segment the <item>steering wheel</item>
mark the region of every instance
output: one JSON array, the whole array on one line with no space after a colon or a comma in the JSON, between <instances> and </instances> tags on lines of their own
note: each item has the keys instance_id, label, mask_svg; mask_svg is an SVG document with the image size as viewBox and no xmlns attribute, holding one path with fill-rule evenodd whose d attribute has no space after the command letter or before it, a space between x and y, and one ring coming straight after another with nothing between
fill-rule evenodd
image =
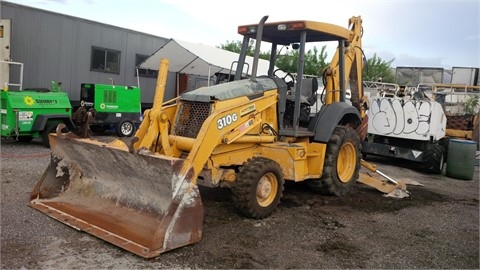
<instances>
[{"instance_id":1,"label":"steering wheel","mask_svg":"<svg viewBox=\"0 0 480 270\"><path fill-rule=\"evenodd\" d=\"M285 71L281 69L277 69L273 72L273 76L280 78L285 81L285 82L289 88L293 87L295 82L295 77L289 72L285 72ZM280 71L286 74L286 75L282 77L276 74L279 70Z\"/></svg>"}]
</instances>

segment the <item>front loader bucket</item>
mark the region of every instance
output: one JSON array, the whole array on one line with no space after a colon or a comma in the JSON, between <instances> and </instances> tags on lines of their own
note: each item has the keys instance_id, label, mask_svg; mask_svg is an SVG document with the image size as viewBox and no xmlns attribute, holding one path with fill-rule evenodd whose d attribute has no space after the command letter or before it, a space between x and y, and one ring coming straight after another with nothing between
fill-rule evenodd
<instances>
[{"instance_id":1,"label":"front loader bucket","mask_svg":"<svg viewBox=\"0 0 480 270\"><path fill-rule=\"evenodd\" d=\"M181 176L177 173L183 165L184 160L156 155L146 155L132 154L126 149L88 139L71 139L51 133L50 137L51 155L51 162L31 194L29 205L55 219L78 229L89 233L145 258L154 257L166 251L200 241L202 235L203 207L197 186L191 184L190 173Z\"/></svg>"}]
</instances>

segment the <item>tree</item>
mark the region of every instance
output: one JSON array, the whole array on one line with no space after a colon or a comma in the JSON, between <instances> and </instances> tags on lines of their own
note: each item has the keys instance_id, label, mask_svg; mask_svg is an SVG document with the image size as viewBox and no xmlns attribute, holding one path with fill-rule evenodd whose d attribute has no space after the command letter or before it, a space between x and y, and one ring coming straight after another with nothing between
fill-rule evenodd
<instances>
[{"instance_id":1,"label":"tree","mask_svg":"<svg viewBox=\"0 0 480 270\"><path fill-rule=\"evenodd\" d=\"M480 102L480 96L476 95L470 95L468 99L466 100L465 105L465 112L468 114L475 114L477 110L476 110Z\"/></svg>"},{"instance_id":2,"label":"tree","mask_svg":"<svg viewBox=\"0 0 480 270\"><path fill-rule=\"evenodd\" d=\"M363 81L377 81L381 79L384 82L395 83L395 77L390 67L394 59L387 61L385 61L379 57L375 53L372 58L368 59L363 68ZM307 51L305 55L304 74L313 75L321 77L323 71L330 62L326 62L327 56L326 45L321 47L320 51L315 47ZM289 47L283 47L279 50L279 54L275 63L276 67L288 72L293 73L297 72L297 67L299 55L298 50L287 50L285 53L281 54L283 49ZM242 42L240 41L227 41L226 44L221 44L219 48L229 51L240 53ZM254 55L254 40L251 40L247 51L247 55L252 56ZM269 59L270 50L269 52L260 52L260 59Z\"/></svg>"},{"instance_id":3,"label":"tree","mask_svg":"<svg viewBox=\"0 0 480 270\"><path fill-rule=\"evenodd\" d=\"M242 42L240 41L229 41L227 40L226 44L221 44L219 48L229 51L237 53L240 53ZM249 46L247 53L247 55L253 55L253 49L254 51L253 44L253 40L251 40Z\"/></svg>"},{"instance_id":4,"label":"tree","mask_svg":"<svg viewBox=\"0 0 480 270\"><path fill-rule=\"evenodd\" d=\"M364 66L363 71L363 81L379 81L393 83L395 82L395 77L391 69L391 64L395 59L388 60L390 61L385 61L379 57L375 53L372 58L368 59Z\"/></svg>"},{"instance_id":5,"label":"tree","mask_svg":"<svg viewBox=\"0 0 480 270\"><path fill-rule=\"evenodd\" d=\"M242 43L241 41L227 41L226 44L221 44L219 48L229 51L237 53L240 53L241 49ZM249 45L247 51L247 55L252 56L254 56L254 47L255 43L254 40L250 40ZM259 56L261 60L262 59L269 59L269 52L265 53L261 52Z\"/></svg>"},{"instance_id":6,"label":"tree","mask_svg":"<svg viewBox=\"0 0 480 270\"><path fill-rule=\"evenodd\" d=\"M326 61L327 55L326 50L326 46L322 46L320 51L315 47L312 49L307 51L305 55L304 74L312 75L321 76L323 70L328 64ZM285 47L283 47L279 50L279 54L275 63L276 67L281 69L287 72L296 73L297 71L297 66L299 55L298 50L289 50L283 54L280 54ZM219 48L229 51L233 52L240 53L242 42L240 41L227 41L227 44L221 44ZM249 46L247 50L247 55L252 56L254 55L254 40L251 40ZM260 52L260 59L269 59L270 51L266 52Z\"/></svg>"},{"instance_id":7,"label":"tree","mask_svg":"<svg viewBox=\"0 0 480 270\"><path fill-rule=\"evenodd\" d=\"M313 75L321 77L324 69L328 64L326 61L327 55L326 50L326 46L324 45L319 52L316 46L307 51L304 57L304 74ZM276 62L276 66L284 71L293 73L297 71L297 67L299 56L298 50L290 50L284 54L279 56Z\"/></svg>"}]
</instances>

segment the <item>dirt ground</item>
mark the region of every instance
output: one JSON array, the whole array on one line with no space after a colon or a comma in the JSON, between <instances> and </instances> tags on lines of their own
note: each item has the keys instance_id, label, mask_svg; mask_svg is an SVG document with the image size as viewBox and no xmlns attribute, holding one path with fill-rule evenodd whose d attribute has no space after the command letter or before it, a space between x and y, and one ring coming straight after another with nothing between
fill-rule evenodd
<instances>
[{"instance_id":1,"label":"dirt ground","mask_svg":"<svg viewBox=\"0 0 480 270\"><path fill-rule=\"evenodd\" d=\"M444 175L431 175L420 173L412 169L412 164L380 158L368 158L382 172L397 180L415 180L425 186L407 186L411 196L401 199L384 197L380 192L359 183L355 193L344 197L323 196L313 193L302 183L287 183L281 205L272 216L262 220L254 220L243 217L234 209L229 189L218 189L200 188L205 213L202 240L195 244L170 251L152 259L144 259L90 235L67 226L27 206L29 194L49 163L49 150L43 147L40 142L22 143L1 139L1 269L121 269L174 268L178 269L273 268L348 268L415 269L424 268L447 269L479 269L479 177L477 164L473 180L468 181L449 178Z\"/></svg>"}]
</instances>

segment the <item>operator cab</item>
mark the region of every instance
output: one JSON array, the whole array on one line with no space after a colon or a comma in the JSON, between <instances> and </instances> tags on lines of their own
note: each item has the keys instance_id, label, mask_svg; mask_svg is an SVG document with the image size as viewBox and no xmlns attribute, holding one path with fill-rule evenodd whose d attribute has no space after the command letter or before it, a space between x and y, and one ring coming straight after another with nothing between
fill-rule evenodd
<instances>
[{"instance_id":1,"label":"operator cab","mask_svg":"<svg viewBox=\"0 0 480 270\"><path fill-rule=\"evenodd\" d=\"M329 77L331 89L327 89L330 95L322 94L325 99L324 105L340 101L345 101L346 89L346 83L344 71L345 67L345 58L344 51L351 34L351 30L332 24L309 21L295 21L271 23L264 23L269 16L265 16L259 24L239 26L238 33L244 36L242 46L235 76L235 80L240 79L251 39L256 39L254 61L252 67L252 75L251 79L255 82L261 43L271 43L268 76L274 79L277 83L279 91L278 114L280 135L297 137L306 136L314 136L316 124L310 123L316 119L309 116L313 107L317 102L317 92L319 83L323 85L326 80L326 76L339 76L339 82L336 86L333 79ZM333 61L339 62L335 68L335 75L325 74L320 83L318 77L305 75L304 66L306 51L306 44L316 42L338 42L338 49ZM298 51L297 69L295 75L285 71L278 75L279 70L275 68L275 63L279 55L279 46L290 46Z\"/></svg>"}]
</instances>

